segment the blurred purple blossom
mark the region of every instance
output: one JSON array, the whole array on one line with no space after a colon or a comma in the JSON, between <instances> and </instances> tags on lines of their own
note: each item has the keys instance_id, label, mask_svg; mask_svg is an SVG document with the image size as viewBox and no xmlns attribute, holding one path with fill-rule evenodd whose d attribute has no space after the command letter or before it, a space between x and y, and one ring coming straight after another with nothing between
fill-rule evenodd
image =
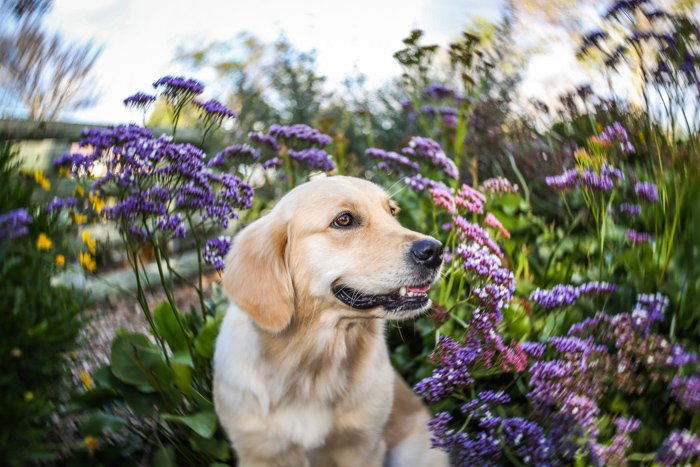
<instances>
[{"instance_id":1,"label":"blurred purple blossom","mask_svg":"<svg viewBox=\"0 0 700 467\"><path fill-rule=\"evenodd\" d=\"M211 265L216 269L220 270L224 268L225 264L225 258L231 247L232 243L230 237L220 236L207 242L203 254L203 258L206 263Z\"/></svg>"},{"instance_id":2,"label":"blurred purple blossom","mask_svg":"<svg viewBox=\"0 0 700 467\"><path fill-rule=\"evenodd\" d=\"M656 184L650 183L637 182L634 186L635 193L640 197L645 199L651 202L659 202L658 189Z\"/></svg>"},{"instance_id":3,"label":"blurred purple blossom","mask_svg":"<svg viewBox=\"0 0 700 467\"><path fill-rule=\"evenodd\" d=\"M15 239L25 235L28 233L28 225L34 221L26 208L20 208L12 210L0 215L0 239L9 240Z\"/></svg>"}]
</instances>

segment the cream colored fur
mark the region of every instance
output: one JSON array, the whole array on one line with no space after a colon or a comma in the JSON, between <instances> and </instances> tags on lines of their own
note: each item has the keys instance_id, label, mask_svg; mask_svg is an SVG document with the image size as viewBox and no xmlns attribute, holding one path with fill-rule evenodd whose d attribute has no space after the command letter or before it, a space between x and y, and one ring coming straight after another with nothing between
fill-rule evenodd
<instances>
[{"instance_id":1,"label":"cream colored fur","mask_svg":"<svg viewBox=\"0 0 700 467\"><path fill-rule=\"evenodd\" d=\"M406 254L412 243L428 237L401 227L391 213L395 206L385 191L370 182L347 177L331 177L302 184L284 197L271 212L237 234L221 281L232 302L223 321L214 356L214 397L217 414L233 445L241 467L266 466L423 466L438 467L449 464L443 452L430 449L426 423L430 413L391 368L384 334L384 319L410 318L425 310L394 316L379 307L361 311L344 305L331 292L337 282L368 294L386 294L406 284L409 271ZM331 224L342 212L352 212L361 222L357 229L331 229Z\"/></svg>"}]
</instances>

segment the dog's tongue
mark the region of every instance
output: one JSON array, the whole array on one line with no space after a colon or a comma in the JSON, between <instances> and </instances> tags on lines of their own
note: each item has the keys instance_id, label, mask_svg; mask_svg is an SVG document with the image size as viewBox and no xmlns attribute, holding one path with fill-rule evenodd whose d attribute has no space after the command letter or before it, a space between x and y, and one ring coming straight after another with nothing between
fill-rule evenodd
<instances>
[{"instance_id":1,"label":"dog's tongue","mask_svg":"<svg viewBox=\"0 0 700 467\"><path fill-rule=\"evenodd\" d=\"M416 293L423 293L427 292L430 288L430 284L427 284L427 285L420 287L407 287L407 291L413 292Z\"/></svg>"}]
</instances>

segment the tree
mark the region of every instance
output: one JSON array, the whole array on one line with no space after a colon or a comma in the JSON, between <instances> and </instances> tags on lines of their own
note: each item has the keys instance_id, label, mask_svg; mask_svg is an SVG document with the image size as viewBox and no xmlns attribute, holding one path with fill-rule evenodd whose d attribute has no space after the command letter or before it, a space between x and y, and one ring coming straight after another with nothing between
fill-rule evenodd
<instances>
[{"instance_id":1,"label":"tree","mask_svg":"<svg viewBox=\"0 0 700 467\"><path fill-rule=\"evenodd\" d=\"M45 31L42 22L43 15L50 6L50 2L34 0L7 0L2 3L4 11L0 28L0 84L9 98L21 104L26 111L29 119L36 120L55 120L61 111L80 109L93 104L96 99L94 81L91 76L91 72L101 52L90 43L83 44L68 42L58 34Z\"/></svg>"}]
</instances>

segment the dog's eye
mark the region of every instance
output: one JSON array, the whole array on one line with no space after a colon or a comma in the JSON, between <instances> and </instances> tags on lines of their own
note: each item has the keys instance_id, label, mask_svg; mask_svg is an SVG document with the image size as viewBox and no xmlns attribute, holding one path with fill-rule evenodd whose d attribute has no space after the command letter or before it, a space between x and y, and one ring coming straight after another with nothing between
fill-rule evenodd
<instances>
[{"instance_id":1,"label":"dog's eye","mask_svg":"<svg viewBox=\"0 0 700 467\"><path fill-rule=\"evenodd\" d=\"M335 219L331 225L336 228L346 228L351 227L355 224L355 220L351 213L342 213Z\"/></svg>"},{"instance_id":2,"label":"dog's eye","mask_svg":"<svg viewBox=\"0 0 700 467\"><path fill-rule=\"evenodd\" d=\"M392 205L392 206L389 207L391 215L395 217L398 211L397 207Z\"/></svg>"}]
</instances>

